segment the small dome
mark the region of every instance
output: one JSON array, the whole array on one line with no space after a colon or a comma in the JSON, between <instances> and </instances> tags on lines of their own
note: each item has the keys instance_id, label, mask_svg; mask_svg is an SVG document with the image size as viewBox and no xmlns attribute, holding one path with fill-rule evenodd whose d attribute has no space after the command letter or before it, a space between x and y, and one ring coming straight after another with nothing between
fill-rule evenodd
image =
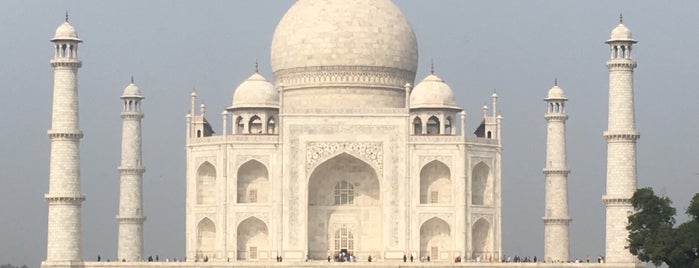
<instances>
[{"instance_id":1,"label":"small dome","mask_svg":"<svg viewBox=\"0 0 699 268\"><path fill-rule=\"evenodd\" d=\"M63 40L72 40L76 41L81 42L81 41L78 37L76 30L66 21L57 28L55 34L54 38L50 40L52 41Z\"/></svg>"},{"instance_id":2,"label":"small dome","mask_svg":"<svg viewBox=\"0 0 699 268\"><path fill-rule=\"evenodd\" d=\"M612 30L610 40L608 41L633 41L632 35L630 30L622 23L618 25Z\"/></svg>"},{"instance_id":3,"label":"small dome","mask_svg":"<svg viewBox=\"0 0 699 268\"><path fill-rule=\"evenodd\" d=\"M546 100L558 99L561 100L566 100L566 98L564 94L564 92L558 85L554 85L548 92L548 94Z\"/></svg>"},{"instance_id":4,"label":"small dome","mask_svg":"<svg viewBox=\"0 0 699 268\"><path fill-rule=\"evenodd\" d=\"M269 82L261 75L259 73L255 73L238 86L234 94L231 108L279 108L279 96L273 85Z\"/></svg>"},{"instance_id":5,"label":"small dome","mask_svg":"<svg viewBox=\"0 0 699 268\"><path fill-rule=\"evenodd\" d=\"M433 74L432 73L415 86L410 96L410 108L452 108L459 109L456 104L453 92L449 85L448 85L440 78Z\"/></svg>"},{"instance_id":6,"label":"small dome","mask_svg":"<svg viewBox=\"0 0 699 268\"><path fill-rule=\"evenodd\" d=\"M140 89L132 82L124 89L123 94L121 97L122 98L132 98L136 97L137 98L142 98L142 95Z\"/></svg>"}]
</instances>

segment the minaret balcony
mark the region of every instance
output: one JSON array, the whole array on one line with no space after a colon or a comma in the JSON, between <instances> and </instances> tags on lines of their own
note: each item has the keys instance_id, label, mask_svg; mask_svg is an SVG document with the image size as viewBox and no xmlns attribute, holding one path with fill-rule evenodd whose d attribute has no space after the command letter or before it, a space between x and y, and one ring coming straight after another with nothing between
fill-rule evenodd
<instances>
[{"instance_id":1,"label":"minaret balcony","mask_svg":"<svg viewBox=\"0 0 699 268\"><path fill-rule=\"evenodd\" d=\"M604 136L607 141L635 141L639 139L640 137L640 133L635 131L625 132L618 132L604 131Z\"/></svg>"},{"instance_id":2,"label":"minaret balcony","mask_svg":"<svg viewBox=\"0 0 699 268\"><path fill-rule=\"evenodd\" d=\"M614 59L607 61L606 65L610 71L621 70L631 70L637 67L637 62L631 59L621 58L617 59Z\"/></svg>"},{"instance_id":3,"label":"minaret balcony","mask_svg":"<svg viewBox=\"0 0 699 268\"><path fill-rule=\"evenodd\" d=\"M75 58L55 58L50 61L51 66L54 68L66 68L70 69L75 68L81 68L82 66L82 62Z\"/></svg>"}]
</instances>

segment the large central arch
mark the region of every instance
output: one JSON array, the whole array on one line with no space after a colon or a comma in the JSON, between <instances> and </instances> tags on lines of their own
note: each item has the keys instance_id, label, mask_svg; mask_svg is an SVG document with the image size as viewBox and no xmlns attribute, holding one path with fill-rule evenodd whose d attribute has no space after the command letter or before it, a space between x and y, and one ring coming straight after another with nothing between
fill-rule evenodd
<instances>
[{"instance_id":1,"label":"large central arch","mask_svg":"<svg viewBox=\"0 0 699 268\"><path fill-rule=\"evenodd\" d=\"M379 254L383 246L382 235L382 216L380 183L376 172L372 166L356 157L346 153L342 153L317 166L310 176L308 186L308 218L307 225L308 235L307 240L309 258L321 260L337 253L341 250L346 250L355 255ZM351 243L336 243L343 240L336 237L338 233L352 233Z\"/></svg>"}]
</instances>

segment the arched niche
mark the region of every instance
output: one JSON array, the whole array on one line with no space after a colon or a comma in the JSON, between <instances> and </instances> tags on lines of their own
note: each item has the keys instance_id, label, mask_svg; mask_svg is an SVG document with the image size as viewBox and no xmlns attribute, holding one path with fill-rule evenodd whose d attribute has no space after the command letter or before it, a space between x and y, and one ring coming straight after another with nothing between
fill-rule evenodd
<instances>
[{"instance_id":1,"label":"arched niche","mask_svg":"<svg viewBox=\"0 0 699 268\"><path fill-rule=\"evenodd\" d=\"M383 211L381 205L381 191L379 179L375 170L371 165L352 155L345 153L341 153L320 164L312 171L308 183L308 226L307 233L309 258L319 260L326 259L328 255L335 251L335 232L342 226L347 226L347 230L353 232L352 249L358 254L365 252L380 252L383 247L382 233Z\"/></svg>"},{"instance_id":2,"label":"arched niche","mask_svg":"<svg viewBox=\"0 0 699 268\"><path fill-rule=\"evenodd\" d=\"M214 222L208 218L203 218L197 225L197 238L196 255L198 259L207 259L215 257L216 243L216 228Z\"/></svg>"},{"instance_id":3,"label":"arched niche","mask_svg":"<svg viewBox=\"0 0 699 268\"><path fill-rule=\"evenodd\" d=\"M196 181L196 200L197 204L211 204L215 203L216 199L215 184L216 186L216 169L211 163L207 161L200 165L197 170Z\"/></svg>"},{"instance_id":4,"label":"arched niche","mask_svg":"<svg viewBox=\"0 0 699 268\"><path fill-rule=\"evenodd\" d=\"M269 238L267 225L261 220L256 217L250 217L240 223L237 229L237 260L252 260L265 259L269 258Z\"/></svg>"},{"instance_id":5,"label":"arched niche","mask_svg":"<svg viewBox=\"0 0 699 268\"><path fill-rule=\"evenodd\" d=\"M239 167L237 174L237 203L264 203L268 202L269 190L269 176L267 167L263 164L256 160L250 160Z\"/></svg>"},{"instance_id":6,"label":"arched niche","mask_svg":"<svg viewBox=\"0 0 699 268\"><path fill-rule=\"evenodd\" d=\"M482 218L474 222L472 229L472 246L473 250L472 255L474 259L478 257L482 260L493 257L493 250L492 246L493 242L493 236L490 224L486 219Z\"/></svg>"},{"instance_id":7,"label":"arched niche","mask_svg":"<svg viewBox=\"0 0 699 268\"><path fill-rule=\"evenodd\" d=\"M445 164L436 160L431 162L430 162L423 167L420 172L420 204L448 204L452 202L452 190L451 173L449 167Z\"/></svg>"},{"instance_id":8,"label":"arched niche","mask_svg":"<svg viewBox=\"0 0 699 268\"><path fill-rule=\"evenodd\" d=\"M478 205L491 206L493 203L493 182L491 178L490 169L488 165L483 162L480 162L473 168L472 173L472 205Z\"/></svg>"},{"instance_id":9,"label":"arched niche","mask_svg":"<svg viewBox=\"0 0 699 268\"><path fill-rule=\"evenodd\" d=\"M430 256L430 260L438 260L442 258L439 256L449 255L452 250L452 238L449 224L441 218L435 217L423 223L420 229L420 257L425 257Z\"/></svg>"}]
</instances>

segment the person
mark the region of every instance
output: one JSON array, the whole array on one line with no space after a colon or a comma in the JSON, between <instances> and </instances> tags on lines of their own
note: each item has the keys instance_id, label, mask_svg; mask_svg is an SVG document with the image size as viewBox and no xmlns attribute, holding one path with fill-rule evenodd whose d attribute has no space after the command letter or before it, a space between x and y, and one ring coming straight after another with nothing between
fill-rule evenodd
<instances>
[{"instance_id":1,"label":"person","mask_svg":"<svg viewBox=\"0 0 699 268\"><path fill-rule=\"evenodd\" d=\"M327 256L327 262L330 262L331 261L331 257L329 256Z\"/></svg>"},{"instance_id":2,"label":"person","mask_svg":"<svg viewBox=\"0 0 699 268\"><path fill-rule=\"evenodd\" d=\"M404 254L403 259L404 263L407 262L407 255Z\"/></svg>"},{"instance_id":3,"label":"person","mask_svg":"<svg viewBox=\"0 0 699 268\"><path fill-rule=\"evenodd\" d=\"M368 257L368 262L372 262L372 257L370 254Z\"/></svg>"},{"instance_id":4,"label":"person","mask_svg":"<svg viewBox=\"0 0 699 268\"><path fill-rule=\"evenodd\" d=\"M428 255L427 258L427 262L430 262L431 260L431 256Z\"/></svg>"},{"instance_id":5,"label":"person","mask_svg":"<svg viewBox=\"0 0 699 268\"><path fill-rule=\"evenodd\" d=\"M97 260L97 262L100 262L101 260L101 255L98 255Z\"/></svg>"},{"instance_id":6,"label":"person","mask_svg":"<svg viewBox=\"0 0 699 268\"><path fill-rule=\"evenodd\" d=\"M414 261L414 257L412 253L411 253L410 257L410 261L413 262Z\"/></svg>"}]
</instances>

